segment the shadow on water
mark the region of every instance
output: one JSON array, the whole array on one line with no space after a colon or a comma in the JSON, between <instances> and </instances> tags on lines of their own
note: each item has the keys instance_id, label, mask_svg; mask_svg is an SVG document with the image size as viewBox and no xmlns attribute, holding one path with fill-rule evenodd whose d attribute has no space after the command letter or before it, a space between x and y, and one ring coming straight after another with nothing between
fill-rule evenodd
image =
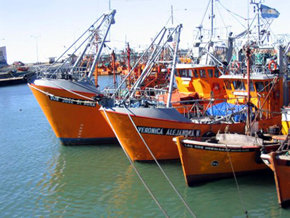
<instances>
[{"instance_id":1,"label":"shadow on water","mask_svg":"<svg viewBox=\"0 0 290 218\"><path fill-rule=\"evenodd\" d=\"M245 174L235 174L237 181L240 181L244 183L242 184L248 185L252 185L256 184L261 185L272 185L274 181L273 172L269 169L264 170L255 172L249 172ZM232 176L228 176L224 178L222 178L212 179L211 181L197 182L193 183L190 187L200 187L205 185L209 183L224 180L230 180L234 179L234 173Z\"/></svg>"}]
</instances>

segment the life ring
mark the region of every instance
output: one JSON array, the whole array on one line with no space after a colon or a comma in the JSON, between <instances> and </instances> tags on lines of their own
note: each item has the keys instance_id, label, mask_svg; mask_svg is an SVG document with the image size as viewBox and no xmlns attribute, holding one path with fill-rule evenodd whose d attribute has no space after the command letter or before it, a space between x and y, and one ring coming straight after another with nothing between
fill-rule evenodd
<instances>
[{"instance_id":1,"label":"life ring","mask_svg":"<svg viewBox=\"0 0 290 218\"><path fill-rule=\"evenodd\" d=\"M277 70L277 63L273 60L271 60L268 64L268 69L272 72L276 70Z\"/></svg>"}]
</instances>

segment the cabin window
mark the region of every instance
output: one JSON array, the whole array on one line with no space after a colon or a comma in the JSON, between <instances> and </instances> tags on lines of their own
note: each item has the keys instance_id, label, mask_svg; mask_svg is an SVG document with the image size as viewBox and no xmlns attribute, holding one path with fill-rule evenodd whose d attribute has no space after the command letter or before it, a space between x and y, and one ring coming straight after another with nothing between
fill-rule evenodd
<instances>
[{"instance_id":1,"label":"cabin window","mask_svg":"<svg viewBox=\"0 0 290 218\"><path fill-rule=\"evenodd\" d=\"M253 82L251 80L250 85L250 91L255 91L254 88Z\"/></svg>"},{"instance_id":2,"label":"cabin window","mask_svg":"<svg viewBox=\"0 0 290 218\"><path fill-rule=\"evenodd\" d=\"M237 80L238 81L233 81L233 85L235 90L245 90L245 87L244 82Z\"/></svg>"},{"instance_id":3,"label":"cabin window","mask_svg":"<svg viewBox=\"0 0 290 218\"><path fill-rule=\"evenodd\" d=\"M215 72L215 77L218 78L220 74L218 69L216 67Z\"/></svg>"},{"instance_id":4,"label":"cabin window","mask_svg":"<svg viewBox=\"0 0 290 218\"><path fill-rule=\"evenodd\" d=\"M174 74L176 75L174 76L180 76L179 70L175 70Z\"/></svg>"},{"instance_id":5,"label":"cabin window","mask_svg":"<svg viewBox=\"0 0 290 218\"><path fill-rule=\"evenodd\" d=\"M211 79L213 76L213 69L208 69L208 74Z\"/></svg>"},{"instance_id":6,"label":"cabin window","mask_svg":"<svg viewBox=\"0 0 290 218\"><path fill-rule=\"evenodd\" d=\"M232 88L231 87L231 83L229 81L225 81L225 86L227 90L231 90Z\"/></svg>"},{"instance_id":7,"label":"cabin window","mask_svg":"<svg viewBox=\"0 0 290 218\"><path fill-rule=\"evenodd\" d=\"M201 69L200 72L200 76L201 78L205 78L206 76L206 71L203 69Z\"/></svg>"},{"instance_id":8,"label":"cabin window","mask_svg":"<svg viewBox=\"0 0 290 218\"><path fill-rule=\"evenodd\" d=\"M259 92L264 91L264 87L265 89L264 84L263 82L257 82L255 83L256 91Z\"/></svg>"},{"instance_id":9,"label":"cabin window","mask_svg":"<svg viewBox=\"0 0 290 218\"><path fill-rule=\"evenodd\" d=\"M188 70L189 76L189 77L193 78L193 74L192 70Z\"/></svg>"},{"instance_id":10,"label":"cabin window","mask_svg":"<svg viewBox=\"0 0 290 218\"><path fill-rule=\"evenodd\" d=\"M188 70L186 69L180 69L180 76L183 77L188 77Z\"/></svg>"},{"instance_id":11,"label":"cabin window","mask_svg":"<svg viewBox=\"0 0 290 218\"><path fill-rule=\"evenodd\" d=\"M194 74L194 77L197 78L199 77L198 74L197 70L193 70Z\"/></svg>"}]
</instances>

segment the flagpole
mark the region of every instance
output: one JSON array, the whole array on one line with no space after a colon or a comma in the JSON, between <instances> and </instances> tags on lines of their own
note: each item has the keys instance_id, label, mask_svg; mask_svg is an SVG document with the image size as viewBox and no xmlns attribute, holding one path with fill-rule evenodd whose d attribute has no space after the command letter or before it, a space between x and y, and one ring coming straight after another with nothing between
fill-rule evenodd
<instances>
[{"instance_id":1,"label":"flagpole","mask_svg":"<svg viewBox=\"0 0 290 218\"><path fill-rule=\"evenodd\" d=\"M258 45L260 45L260 11L261 5L260 7L261 2L260 0L257 4L255 1L256 0L251 0L251 4L252 4L256 5L257 9L257 37L258 35L257 39L258 38L257 42L258 40Z\"/></svg>"},{"instance_id":2,"label":"flagpole","mask_svg":"<svg viewBox=\"0 0 290 218\"><path fill-rule=\"evenodd\" d=\"M257 14L258 18L257 16L258 22L258 45L260 45L260 36L261 38L260 33L260 3L257 3L257 9L258 7L257 12Z\"/></svg>"}]
</instances>

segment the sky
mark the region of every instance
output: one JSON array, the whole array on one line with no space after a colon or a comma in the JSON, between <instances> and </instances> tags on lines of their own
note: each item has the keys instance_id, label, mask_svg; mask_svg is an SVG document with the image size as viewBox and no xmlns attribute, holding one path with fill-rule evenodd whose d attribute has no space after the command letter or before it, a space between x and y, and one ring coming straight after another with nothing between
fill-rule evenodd
<instances>
[{"instance_id":1,"label":"sky","mask_svg":"<svg viewBox=\"0 0 290 218\"><path fill-rule=\"evenodd\" d=\"M154 36L160 31L163 26L171 25L171 5L173 8L173 19L174 25L183 24L181 35L181 48L187 48L191 46L196 27L200 25L203 17L204 17L204 28L209 24L209 18L208 14L204 15L208 4L209 0L45 0L0 0L0 46L6 46L8 63L10 64L16 61L21 61L25 63L32 63L37 61L47 62L49 57L57 57L79 37L94 21L104 13L109 11L109 6L117 11L115 18L116 22L111 28L109 46L115 50L125 49L125 42L129 42L131 47L136 50L146 48ZM243 30L243 26L247 25L246 18L253 16L253 9L251 5L248 11L249 0L214 0L215 10L215 25L222 27L226 27L237 34ZM274 20L271 29L275 34L289 33L290 4L290 0L262 0L263 4L276 9L280 12L279 18ZM246 19L238 19L226 11L224 7L241 16Z\"/></svg>"}]
</instances>

